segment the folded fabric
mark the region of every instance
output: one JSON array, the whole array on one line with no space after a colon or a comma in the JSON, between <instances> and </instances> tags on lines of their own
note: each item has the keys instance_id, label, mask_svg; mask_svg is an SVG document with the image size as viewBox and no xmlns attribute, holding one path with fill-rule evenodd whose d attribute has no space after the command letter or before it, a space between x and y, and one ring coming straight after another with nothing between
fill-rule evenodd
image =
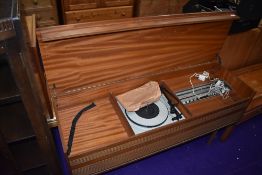
<instances>
[{"instance_id":1,"label":"folded fabric","mask_svg":"<svg viewBox=\"0 0 262 175\"><path fill-rule=\"evenodd\" d=\"M160 99L161 93L159 85L157 82L151 81L138 88L132 90L117 96L118 97L116 97L122 106L128 111L132 112L139 110L139 109L157 101Z\"/></svg>"}]
</instances>

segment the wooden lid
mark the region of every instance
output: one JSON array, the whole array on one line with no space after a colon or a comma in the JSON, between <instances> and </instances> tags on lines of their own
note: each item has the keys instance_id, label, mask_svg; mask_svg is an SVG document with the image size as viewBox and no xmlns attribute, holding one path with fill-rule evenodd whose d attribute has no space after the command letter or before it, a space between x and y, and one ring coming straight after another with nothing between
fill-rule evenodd
<instances>
[{"instance_id":1,"label":"wooden lid","mask_svg":"<svg viewBox=\"0 0 262 175\"><path fill-rule=\"evenodd\" d=\"M111 83L153 75L175 70L176 68L187 67L193 65L205 63L213 61L223 44L232 21L238 17L231 13L197 13L195 14L188 14L164 16L136 18L78 24L51 27L39 29L37 35L46 75L47 82L49 86L56 85L56 92L58 96L71 92L79 91L94 87L107 85Z\"/></svg>"}]
</instances>

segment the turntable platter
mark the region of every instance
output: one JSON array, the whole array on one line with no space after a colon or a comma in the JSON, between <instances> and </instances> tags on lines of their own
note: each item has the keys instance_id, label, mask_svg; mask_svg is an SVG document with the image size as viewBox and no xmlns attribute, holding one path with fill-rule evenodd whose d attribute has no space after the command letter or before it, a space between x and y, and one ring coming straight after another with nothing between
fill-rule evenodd
<instances>
[{"instance_id":1,"label":"turntable platter","mask_svg":"<svg viewBox=\"0 0 262 175\"><path fill-rule=\"evenodd\" d=\"M129 120L135 124L140 126L149 128L154 127L160 126L161 125L167 120L168 116L168 110L165 104L160 100L143 108L142 108L135 112L130 112L126 110L125 111L126 115L128 119Z\"/></svg>"}]
</instances>

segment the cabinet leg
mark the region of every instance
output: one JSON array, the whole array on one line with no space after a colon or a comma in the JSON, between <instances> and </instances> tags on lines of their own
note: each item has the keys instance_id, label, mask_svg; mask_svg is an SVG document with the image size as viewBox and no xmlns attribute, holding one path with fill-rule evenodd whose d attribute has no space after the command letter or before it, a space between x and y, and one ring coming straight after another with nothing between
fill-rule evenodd
<instances>
[{"instance_id":1,"label":"cabinet leg","mask_svg":"<svg viewBox=\"0 0 262 175\"><path fill-rule=\"evenodd\" d=\"M212 132L210 137L208 141L208 144L211 144L216 137L218 131L216 130Z\"/></svg>"},{"instance_id":2,"label":"cabinet leg","mask_svg":"<svg viewBox=\"0 0 262 175\"><path fill-rule=\"evenodd\" d=\"M235 125L229 125L231 126L227 126L224 131L220 139L222 140L220 141L225 141L229 138L235 127Z\"/></svg>"}]
</instances>

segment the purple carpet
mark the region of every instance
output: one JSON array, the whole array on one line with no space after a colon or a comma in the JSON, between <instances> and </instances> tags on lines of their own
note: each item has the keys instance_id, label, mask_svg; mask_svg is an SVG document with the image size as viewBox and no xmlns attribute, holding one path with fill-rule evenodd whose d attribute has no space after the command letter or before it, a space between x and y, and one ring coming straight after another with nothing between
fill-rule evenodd
<instances>
[{"instance_id":1,"label":"purple carpet","mask_svg":"<svg viewBox=\"0 0 262 175\"><path fill-rule=\"evenodd\" d=\"M205 136L195 140L168 150L150 157L123 167L119 168L105 174L108 175L154 175L165 175L169 174L180 175L204 175L202 174L211 175L262 175L262 116L257 116L257 117L242 124L237 127L229 139L225 142L221 142L219 139L221 132L217 134L217 137L211 145L207 144L209 136Z\"/></svg>"},{"instance_id":2,"label":"purple carpet","mask_svg":"<svg viewBox=\"0 0 262 175\"><path fill-rule=\"evenodd\" d=\"M179 175L250 175L262 175L262 117L260 115L238 126L237 127L227 142L221 142L219 139L221 132L219 132L216 138L211 145L207 144L209 136L204 136L182 145L173 148L150 157L133 163L123 167L111 171L105 174L108 175L166 175L170 174ZM68 174L61 149L61 144L59 147L58 134L56 130L54 134L56 138L56 143L61 150L57 152L60 154L61 162L65 175Z\"/></svg>"}]
</instances>

